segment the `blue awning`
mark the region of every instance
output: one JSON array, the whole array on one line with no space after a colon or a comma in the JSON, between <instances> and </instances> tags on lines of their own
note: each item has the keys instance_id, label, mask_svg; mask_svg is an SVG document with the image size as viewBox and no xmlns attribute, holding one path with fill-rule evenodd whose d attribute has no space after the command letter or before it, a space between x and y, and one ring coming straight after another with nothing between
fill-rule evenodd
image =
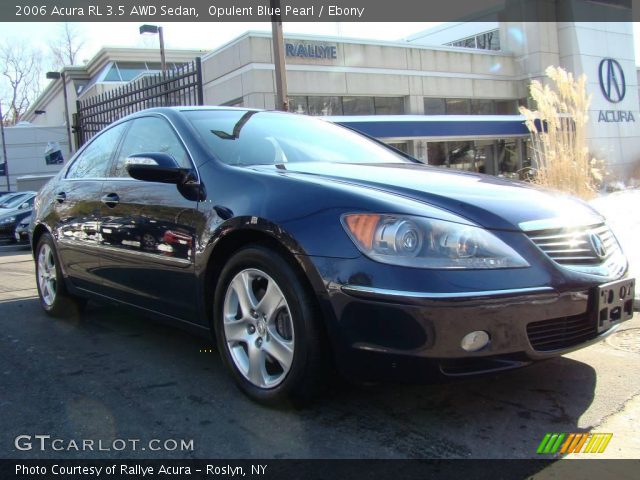
<instances>
[{"instance_id":1,"label":"blue awning","mask_svg":"<svg viewBox=\"0 0 640 480\"><path fill-rule=\"evenodd\" d=\"M503 136L529 136L529 131L525 125L525 120L523 116L515 115L392 115L381 115L379 116L333 116L325 118L331 121L362 132L376 138L409 138L432 137L490 137L499 138Z\"/></svg>"}]
</instances>

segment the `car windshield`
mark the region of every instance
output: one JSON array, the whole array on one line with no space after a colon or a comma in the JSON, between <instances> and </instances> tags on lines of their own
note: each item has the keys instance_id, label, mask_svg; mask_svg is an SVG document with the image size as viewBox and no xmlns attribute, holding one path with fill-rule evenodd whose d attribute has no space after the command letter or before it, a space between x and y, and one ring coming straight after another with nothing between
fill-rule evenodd
<instances>
[{"instance_id":1,"label":"car windshield","mask_svg":"<svg viewBox=\"0 0 640 480\"><path fill-rule=\"evenodd\" d=\"M329 122L299 115L238 110L196 110L183 112L216 156L222 161L231 165L249 165L282 164L299 162L364 163L412 163L409 159L400 154L361 135Z\"/></svg>"},{"instance_id":2,"label":"car windshield","mask_svg":"<svg viewBox=\"0 0 640 480\"><path fill-rule=\"evenodd\" d=\"M24 194L26 195L21 195L10 198L0 203L0 208L4 208L9 209L17 208L20 204L24 202L28 199L28 195Z\"/></svg>"}]
</instances>

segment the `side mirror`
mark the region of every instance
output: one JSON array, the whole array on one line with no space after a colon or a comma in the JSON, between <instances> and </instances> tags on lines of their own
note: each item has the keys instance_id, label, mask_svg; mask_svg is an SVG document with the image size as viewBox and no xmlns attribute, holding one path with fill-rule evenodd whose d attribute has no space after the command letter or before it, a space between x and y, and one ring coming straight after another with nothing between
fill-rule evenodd
<instances>
[{"instance_id":1,"label":"side mirror","mask_svg":"<svg viewBox=\"0 0 640 480\"><path fill-rule=\"evenodd\" d=\"M174 158L166 153L159 152L155 153L144 153L134 154L128 157L125 161L125 167L132 178L144 181L174 184L179 185L189 180L191 175L191 170L180 167Z\"/></svg>"},{"instance_id":2,"label":"side mirror","mask_svg":"<svg viewBox=\"0 0 640 480\"><path fill-rule=\"evenodd\" d=\"M28 202L26 202L22 204L17 208L20 210L26 209L30 207L29 206Z\"/></svg>"}]
</instances>

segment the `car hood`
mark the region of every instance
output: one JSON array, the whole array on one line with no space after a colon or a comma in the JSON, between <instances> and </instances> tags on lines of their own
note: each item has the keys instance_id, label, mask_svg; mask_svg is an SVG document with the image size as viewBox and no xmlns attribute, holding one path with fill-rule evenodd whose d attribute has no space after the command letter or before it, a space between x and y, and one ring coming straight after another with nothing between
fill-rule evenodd
<instances>
[{"instance_id":1,"label":"car hood","mask_svg":"<svg viewBox=\"0 0 640 480\"><path fill-rule=\"evenodd\" d=\"M521 230L519 225L524 222L552 219L559 220L565 218L575 223L583 218L586 223L602 217L582 201L564 195L534 187L529 184L471 172L459 172L418 164L347 164L312 162L279 165L261 165L253 168L262 171L272 171L285 175L334 182L348 183L371 189L373 196L376 189L409 198L450 211L487 228L509 230Z\"/></svg>"},{"instance_id":2,"label":"car hood","mask_svg":"<svg viewBox=\"0 0 640 480\"><path fill-rule=\"evenodd\" d=\"M27 215L31 215L32 209L0 209L0 220L4 218L15 216L18 217L23 217L25 213Z\"/></svg>"},{"instance_id":3,"label":"car hood","mask_svg":"<svg viewBox=\"0 0 640 480\"><path fill-rule=\"evenodd\" d=\"M0 208L0 217L15 214L21 211L17 208Z\"/></svg>"},{"instance_id":4,"label":"car hood","mask_svg":"<svg viewBox=\"0 0 640 480\"><path fill-rule=\"evenodd\" d=\"M0 219L7 217L16 215L18 212L18 210L16 209L0 209Z\"/></svg>"}]
</instances>

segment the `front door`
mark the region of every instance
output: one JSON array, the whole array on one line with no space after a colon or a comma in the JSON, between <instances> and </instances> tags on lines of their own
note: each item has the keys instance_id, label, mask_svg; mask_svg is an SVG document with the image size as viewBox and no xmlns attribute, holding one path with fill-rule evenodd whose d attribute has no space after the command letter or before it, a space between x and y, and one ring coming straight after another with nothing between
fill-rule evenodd
<instances>
[{"instance_id":1,"label":"front door","mask_svg":"<svg viewBox=\"0 0 640 480\"><path fill-rule=\"evenodd\" d=\"M99 241L102 256L100 274L105 294L122 301L150 310L181 319L190 320L195 318L197 297L194 267L194 254L195 234L199 216L196 202L181 195L175 185L134 180L128 176L125 166L125 159L135 153L163 152L172 155L180 165L186 168L193 168L187 151L173 128L165 118L157 116L149 116L133 120L120 148L109 177L103 182L100 213L101 219Z\"/></svg>"}]
</instances>

